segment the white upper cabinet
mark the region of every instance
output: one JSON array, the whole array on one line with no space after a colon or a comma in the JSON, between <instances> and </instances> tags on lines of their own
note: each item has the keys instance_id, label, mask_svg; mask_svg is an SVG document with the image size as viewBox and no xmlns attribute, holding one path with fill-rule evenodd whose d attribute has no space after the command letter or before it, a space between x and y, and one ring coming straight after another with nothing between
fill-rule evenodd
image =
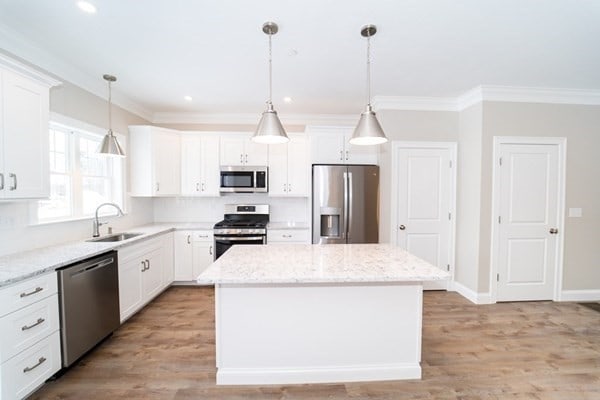
<instances>
[{"instance_id":1,"label":"white upper cabinet","mask_svg":"<svg viewBox=\"0 0 600 400\"><path fill-rule=\"evenodd\" d=\"M351 127L329 127L307 126L306 131L310 135L312 144L312 164L378 164L378 158L379 146L365 146L351 145L349 141L355 128Z\"/></svg>"},{"instance_id":2,"label":"white upper cabinet","mask_svg":"<svg viewBox=\"0 0 600 400\"><path fill-rule=\"evenodd\" d=\"M219 137L202 133L183 133L181 136L181 194L185 196L219 196Z\"/></svg>"},{"instance_id":3,"label":"white upper cabinet","mask_svg":"<svg viewBox=\"0 0 600 400\"><path fill-rule=\"evenodd\" d=\"M220 150L220 164L226 166L265 166L268 162L268 146L251 141L251 133L237 134L225 133L221 135Z\"/></svg>"},{"instance_id":4,"label":"white upper cabinet","mask_svg":"<svg viewBox=\"0 0 600 400\"><path fill-rule=\"evenodd\" d=\"M181 170L181 159L180 154L181 148L179 132L163 128L148 126L129 126L130 138L129 154L131 173L131 196L176 196L180 194Z\"/></svg>"},{"instance_id":5,"label":"white upper cabinet","mask_svg":"<svg viewBox=\"0 0 600 400\"><path fill-rule=\"evenodd\" d=\"M285 144L269 145L269 196L309 196L309 185L310 162L309 155L309 141L306 135L302 134L289 134L290 141Z\"/></svg>"},{"instance_id":6,"label":"white upper cabinet","mask_svg":"<svg viewBox=\"0 0 600 400\"><path fill-rule=\"evenodd\" d=\"M0 56L0 144L0 199L22 199L45 198L49 196L49 87L60 83L30 70L28 75L18 73L11 69L2 67L5 62L14 67L8 60Z\"/></svg>"}]
</instances>

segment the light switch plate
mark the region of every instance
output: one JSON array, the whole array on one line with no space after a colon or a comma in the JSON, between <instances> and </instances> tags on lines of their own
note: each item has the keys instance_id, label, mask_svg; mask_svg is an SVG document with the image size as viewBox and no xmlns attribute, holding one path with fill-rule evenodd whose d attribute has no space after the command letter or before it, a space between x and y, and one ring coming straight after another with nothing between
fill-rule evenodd
<instances>
[{"instance_id":1,"label":"light switch plate","mask_svg":"<svg viewBox=\"0 0 600 400\"><path fill-rule=\"evenodd\" d=\"M576 218L582 217L582 208L569 208L568 213L568 217L578 217Z\"/></svg>"}]
</instances>

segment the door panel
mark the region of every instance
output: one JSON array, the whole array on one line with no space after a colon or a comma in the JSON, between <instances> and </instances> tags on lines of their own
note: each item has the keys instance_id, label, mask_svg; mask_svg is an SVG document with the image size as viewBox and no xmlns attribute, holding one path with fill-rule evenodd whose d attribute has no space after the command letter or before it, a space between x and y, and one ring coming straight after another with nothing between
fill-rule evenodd
<instances>
[{"instance_id":1,"label":"door panel","mask_svg":"<svg viewBox=\"0 0 600 400\"><path fill-rule=\"evenodd\" d=\"M453 180L450 162L450 150L446 148L405 148L399 150L397 169L398 175L397 197L398 201L397 219L397 245L419 257L444 270L449 269L451 249L451 222L449 213L451 208L451 184ZM447 282L425 282L424 289L447 289Z\"/></svg>"},{"instance_id":2,"label":"door panel","mask_svg":"<svg viewBox=\"0 0 600 400\"><path fill-rule=\"evenodd\" d=\"M347 171L347 167L343 166L331 166L315 165L313 168L313 244L346 243L345 229L346 229L345 223L346 217L344 209L344 176Z\"/></svg>"},{"instance_id":3,"label":"door panel","mask_svg":"<svg viewBox=\"0 0 600 400\"><path fill-rule=\"evenodd\" d=\"M557 228L558 218L558 146L539 144L501 144L499 153L503 164L499 167L499 199L498 254L497 301L548 300L553 298L558 240L556 234L549 233L551 228Z\"/></svg>"},{"instance_id":4,"label":"door panel","mask_svg":"<svg viewBox=\"0 0 600 400\"><path fill-rule=\"evenodd\" d=\"M347 171L349 193L348 206L349 215L347 219L348 225L347 243L378 243L378 212L379 190L379 168L376 166L349 166Z\"/></svg>"}]
</instances>

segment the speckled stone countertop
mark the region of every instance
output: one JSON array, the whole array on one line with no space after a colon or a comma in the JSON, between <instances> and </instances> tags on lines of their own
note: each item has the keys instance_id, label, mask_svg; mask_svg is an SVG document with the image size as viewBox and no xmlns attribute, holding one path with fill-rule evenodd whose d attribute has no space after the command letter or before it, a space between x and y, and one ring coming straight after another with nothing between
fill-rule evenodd
<instances>
[{"instance_id":1,"label":"speckled stone countertop","mask_svg":"<svg viewBox=\"0 0 600 400\"><path fill-rule=\"evenodd\" d=\"M387 244L330 244L324 245L280 244L263 246L239 245L231 248L200 275L197 280L200 284L257 284L280 283L319 283L435 281L449 278L449 273L430 264L398 247Z\"/></svg>"},{"instance_id":2,"label":"speckled stone countertop","mask_svg":"<svg viewBox=\"0 0 600 400\"><path fill-rule=\"evenodd\" d=\"M38 275L50 272L63 266L109 251L114 250L155 237L161 234L176 230L197 230L212 229L214 224L210 223L199 222L197 223L159 223L125 229L128 232L143 233L139 236L118 242L86 242L87 239L18 253L0 256L0 288L29 278Z\"/></svg>"},{"instance_id":3,"label":"speckled stone countertop","mask_svg":"<svg viewBox=\"0 0 600 400\"><path fill-rule=\"evenodd\" d=\"M267 229L276 230L305 230L310 228L308 223L304 222L269 222Z\"/></svg>"}]
</instances>

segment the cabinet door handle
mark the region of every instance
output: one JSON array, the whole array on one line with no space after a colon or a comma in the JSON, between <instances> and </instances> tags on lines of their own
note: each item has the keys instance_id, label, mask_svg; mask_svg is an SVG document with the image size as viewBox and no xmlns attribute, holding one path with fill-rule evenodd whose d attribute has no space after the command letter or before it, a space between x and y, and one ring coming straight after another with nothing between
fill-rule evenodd
<instances>
[{"instance_id":1,"label":"cabinet door handle","mask_svg":"<svg viewBox=\"0 0 600 400\"><path fill-rule=\"evenodd\" d=\"M246 165L248 162L248 156L249 155L245 154L245 161Z\"/></svg>"},{"instance_id":2,"label":"cabinet door handle","mask_svg":"<svg viewBox=\"0 0 600 400\"><path fill-rule=\"evenodd\" d=\"M340 151L340 161L343 161L343 151Z\"/></svg>"},{"instance_id":3,"label":"cabinet door handle","mask_svg":"<svg viewBox=\"0 0 600 400\"><path fill-rule=\"evenodd\" d=\"M148 270L152 267L151 266L150 260L146 259L147 266L147 270Z\"/></svg>"},{"instance_id":4,"label":"cabinet door handle","mask_svg":"<svg viewBox=\"0 0 600 400\"><path fill-rule=\"evenodd\" d=\"M200 189L200 184L198 183L196 183L196 191L198 192Z\"/></svg>"},{"instance_id":5,"label":"cabinet door handle","mask_svg":"<svg viewBox=\"0 0 600 400\"><path fill-rule=\"evenodd\" d=\"M0 173L0 190L3 190L4 188L4 174L2 173Z\"/></svg>"},{"instance_id":6,"label":"cabinet door handle","mask_svg":"<svg viewBox=\"0 0 600 400\"><path fill-rule=\"evenodd\" d=\"M201 189L202 192L205 191L205 183L203 183L202 182Z\"/></svg>"},{"instance_id":7,"label":"cabinet door handle","mask_svg":"<svg viewBox=\"0 0 600 400\"><path fill-rule=\"evenodd\" d=\"M291 192L291 184L288 184L287 187L287 191L290 192Z\"/></svg>"},{"instance_id":8,"label":"cabinet door handle","mask_svg":"<svg viewBox=\"0 0 600 400\"><path fill-rule=\"evenodd\" d=\"M243 163L243 154L240 154L240 163Z\"/></svg>"},{"instance_id":9,"label":"cabinet door handle","mask_svg":"<svg viewBox=\"0 0 600 400\"><path fill-rule=\"evenodd\" d=\"M35 365L31 367L27 367L23 369L23 372L26 373L31 371L35 369L42 364L47 360L45 357L40 357L38 361Z\"/></svg>"},{"instance_id":10,"label":"cabinet door handle","mask_svg":"<svg viewBox=\"0 0 600 400\"><path fill-rule=\"evenodd\" d=\"M146 270L146 263L145 261L141 261L142 266L143 266L141 270L141 272L147 271Z\"/></svg>"},{"instance_id":11,"label":"cabinet door handle","mask_svg":"<svg viewBox=\"0 0 600 400\"><path fill-rule=\"evenodd\" d=\"M286 184L283 184L283 191L286 192L287 191L286 186Z\"/></svg>"},{"instance_id":12,"label":"cabinet door handle","mask_svg":"<svg viewBox=\"0 0 600 400\"><path fill-rule=\"evenodd\" d=\"M17 189L17 175L13 173L9 173L9 177L13 179L13 185L9 187L9 190L13 191Z\"/></svg>"},{"instance_id":13,"label":"cabinet door handle","mask_svg":"<svg viewBox=\"0 0 600 400\"><path fill-rule=\"evenodd\" d=\"M347 149L345 153L346 153L346 160L350 159L349 158L349 152Z\"/></svg>"},{"instance_id":14,"label":"cabinet door handle","mask_svg":"<svg viewBox=\"0 0 600 400\"><path fill-rule=\"evenodd\" d=\"M209 255L213 255L213 247L212 244L209 248Z\"/></svg>"},{"instance_id":15,"label":"cabinet door handle","mask_svg":"<svg viewBox=\"0 0 600 400\"><path fill-rule=\"evenodd\" d=\"M191 244L191 235L187 235L187 244Z\"/></svg>"},{"instance_id":16,"label":"cabinet door handle","mask_svg":"<svg viewBox=\"0 0 600 400\"><path fill-rule=\"evenodd\" d=\"M30 296L42 291L44 289L41 287L36 287L33 291L28 293L24 292L20 294L21 299L22 298Z\"/></svg>"},{"instance_id":17,"label":"cabinet door handle","mask_svg":"<svg viewBox=\"0 0 600 400\"><path fill-rule=\"evenodd\" d=\"M43 318L38 318L36 322L31 325L26 325L21 328L22 331L25 331L34 328L34 327L39 325L43 323L46 320Z\"/></svg>"},{"instance_id":18,"label":"cabinet door handle","mask_svg":"<svg viewBox=\"0 0 600 400\"><path fill-rule=\"evenodd\" d=\"M156 184L156 191L158 192L160 190L160 186L158 181Z\"/></svg>"}]
</instances>

